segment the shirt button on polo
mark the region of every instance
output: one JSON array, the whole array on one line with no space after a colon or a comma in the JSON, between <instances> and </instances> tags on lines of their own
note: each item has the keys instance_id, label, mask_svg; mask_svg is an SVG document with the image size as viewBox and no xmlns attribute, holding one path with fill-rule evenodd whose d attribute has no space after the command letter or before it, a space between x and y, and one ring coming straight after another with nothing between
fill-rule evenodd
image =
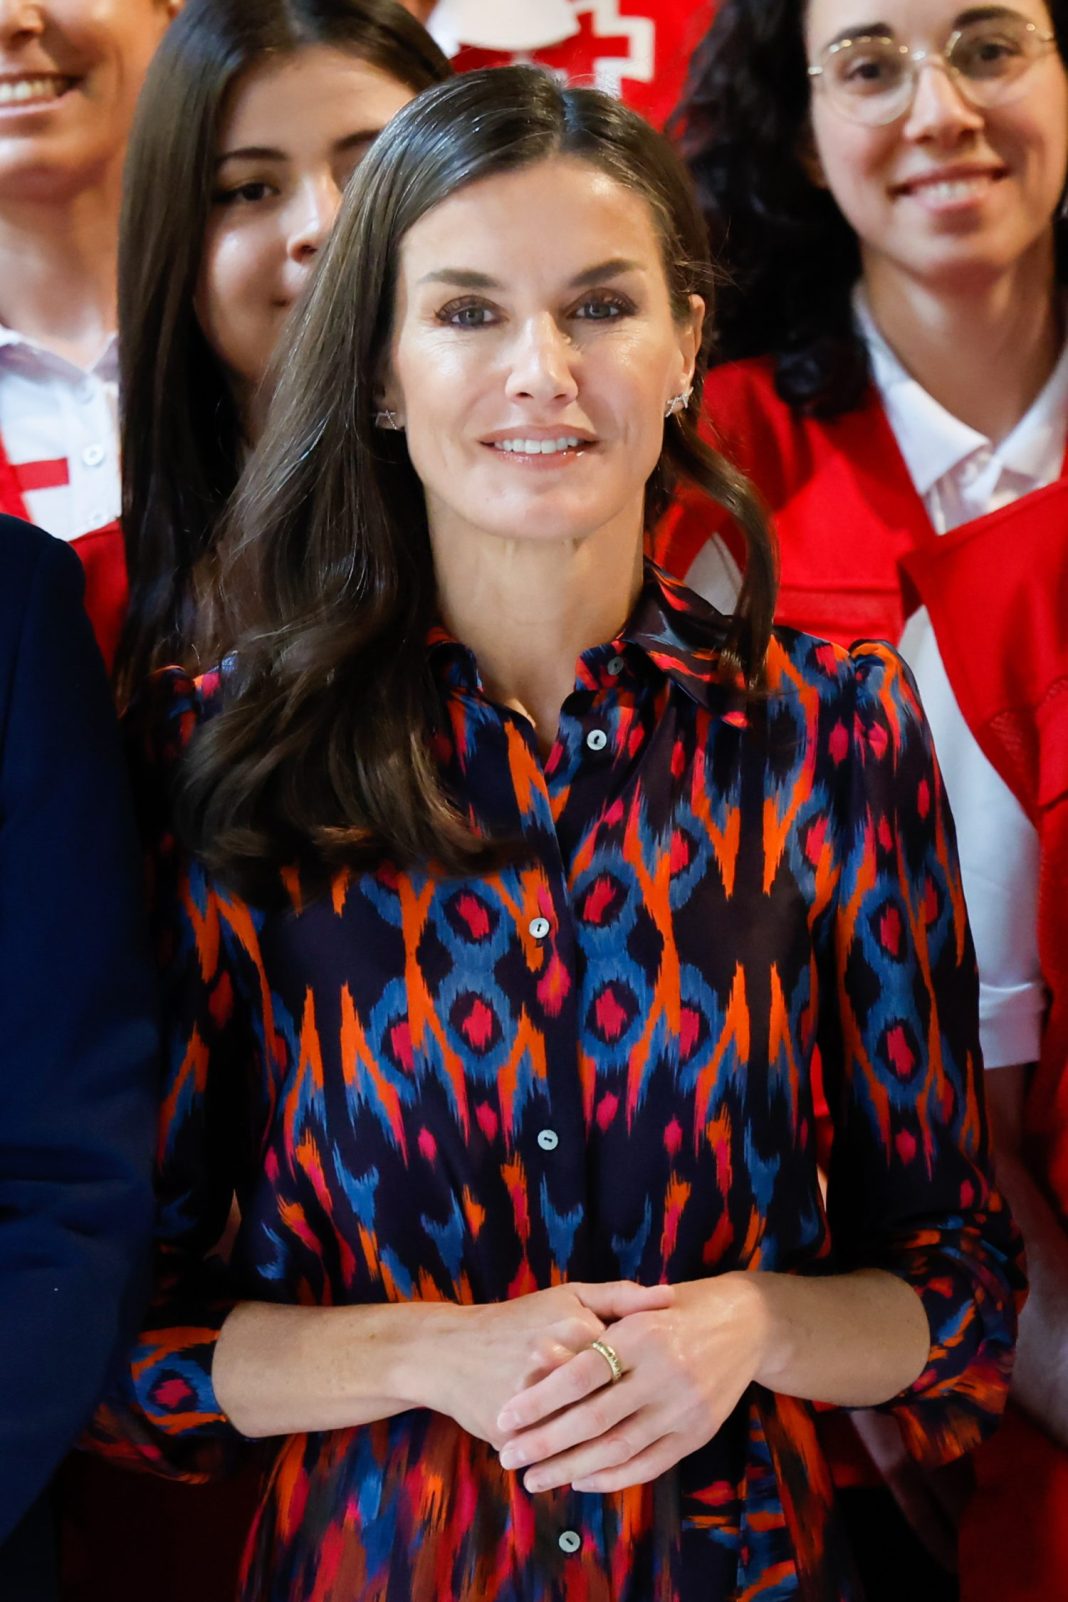
<instances>
[{"instance_id":1,"label":"shirt button on polo","mask_svg":"<svg viewBox=\"0 0 1068 1602\"><path fill-rule=\"evenodd\" d=\"M591 729L586 736L586 745L589 750L596 753L603 751L608 743L608 737L604 729Z\"/></svg>"},{"instance_id":2,"label":"shirt button on polo","mask_svg":"<svg viewBox=\"0 0 1068 1602\"><path fill-rule=\"evenodd\" d=\"M550 922L547 918L539 916L534 918L528 925L530 935L537 940L543 940L549 935L551 928Z\"/></svg>"},{"instance_id":3,"label":"shirt button on polo","mask_svg":"<svg viewBox=\"0 0 1068 1602\"><path fill-rule=\"evenodd\" d=\"M554 1130L548 1129L542 1129L537 1136L537 1142L539 1146L543 1151L550 1152L556 1150L559 1144L559 1136Z\"/></svg>"},{"instance_id":4,"label":"shirt button on polo","mask_svg":"<svg viewBox=\"0 0 1068 1602\"><path fill-rule=\"evenodd\" d=\"M558 1539L558 1543L561 1550L569 1555L578 1551L581 1546L581 1536L575 1530L563 1530Z\"/></svg>"},{"instance_id":5,"label":"shirt button on polo","mask_svg":"<svg viewBox=\"0 0 1068 1602\"><path fill-rule=\"evenodd\" d=\"M622 673L624 666L624 659L620 656L616 656L608 662L606 670L609 675L613 677L617 677Z\"/></svg>"},{"instance_id":6,"label":"shirt button on polo","mask_svg":"<svg viewBox=\"0 0 1068 1602\"><path fill-rule=\"evenodd\" d=\"M89 467L97 467L104 462L106 454L104 447L99 444L94 444L85 448L82 453L82 462Z\"/></svg>"}]
</instances>

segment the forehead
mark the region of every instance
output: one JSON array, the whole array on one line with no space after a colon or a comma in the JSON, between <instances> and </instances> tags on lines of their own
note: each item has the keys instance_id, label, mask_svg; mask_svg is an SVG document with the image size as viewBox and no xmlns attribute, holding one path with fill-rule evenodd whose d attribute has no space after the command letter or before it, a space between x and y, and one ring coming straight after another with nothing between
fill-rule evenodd
<instances>
[{"instance_id":1,"label":"forehead","mask_svg":"<svg viewBox=\"0 0 1068 1602\"><path fill-rule=\"evenodd\" d=\"M238 77L228 92L219 128L219 146L261 145L284 146L330 122L339 124L338 138L356 129L381 127L413 97L413 91L356 54L333 46L308 45L282 57L257 62Z\"/></svg>"},{"instance_id":2,"label":"forehead","mask_svg":"<svg viewBox=\"0 0 1068 1602\"><path fill-rule=\"evenodd\" d=\"M481 178L436 205L414 224L403 240L402 261L408 279L446 266L512 278L535 274L565 279L593 263L618 259L640 262L646 270L660 265L661 245L651 206L645 197L593 164L571 156L551 157L521 169Z\"/></svg>"},{"instance_id":3,"label":"forehead","mask_svg":"<svg viewBox=\"0 0 1068 1602\"><path fill-rule=\"evenodd\" d=\"M1049 31L1051 25L1050 14L1043 0L1013 0L1007 5L972 3L968 0L808 0L805 16L805 32L810 49L820 49L842 33L890 32L905 41L942 43L964 20L1005 11L1015 12Z\"/></svg>"}]
</instances>

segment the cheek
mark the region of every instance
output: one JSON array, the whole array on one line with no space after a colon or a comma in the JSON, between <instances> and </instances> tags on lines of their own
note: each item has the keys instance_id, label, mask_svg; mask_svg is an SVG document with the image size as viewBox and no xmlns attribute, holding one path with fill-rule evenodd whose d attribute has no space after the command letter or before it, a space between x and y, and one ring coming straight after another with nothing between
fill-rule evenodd
<instances>
[{"instance_id":1,"label":"cheek","mask_svg":"<svg viewBox=\"0 0 1068 1602\"><path fill-rule=\"evenodd\" d=\"M884 199L887 168L893 153L894 138L892 130L871 129L856 125L814 106L813 115L814 146L823 183L847 218L858 207L862 209Z\"/></svg>"}]
</instances>

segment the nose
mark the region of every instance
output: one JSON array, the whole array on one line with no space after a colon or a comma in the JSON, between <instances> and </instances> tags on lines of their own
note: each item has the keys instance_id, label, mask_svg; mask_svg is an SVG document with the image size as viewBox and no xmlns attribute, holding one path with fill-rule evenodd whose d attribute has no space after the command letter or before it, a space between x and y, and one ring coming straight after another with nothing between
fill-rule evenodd
<instances>
[{"instance_id":1,"label":"nose","mask_svg":"<svg viewBox=\"0 0 1068 1602\"><path fill-rule=\"evenodd\" d=\"M0 39L11 40L23 36L34 36L43 33L45 24L41 6L28 0L0 0Z\"/></svg>"},{"instance_id":2,"label":"nose","mask_svg":"<svg viewBox=\"0 0 1068 1602\"><path fill-rule=\"evenodd\" d=\"M302 264L310 261L322 250L333 228L341 204L342 192L333 175L325 174L305 183L296 194L287 239L287 254L291 260Z\"/></svg>"},{"instance_id":3,"label":"nose","mask_svg":"<svg viewBox=\"0 0 1068 1602\"><path fill-rule=\"evenodd\" d=\"M506 388L509 398L526 399L542 402L574 400L578 391L575 369L575 351L572 343L555 318L547 313L529 321L522 329L515 343Z\"/></svg>"},{"instance_id":4,"label":"nose","mask_svg":"<svg viewBox=\"0 0 1068 1602\"><path fill-rule=\"evenodd\" d=\"M914 97L904 129L906 137L919 142L935 142L952 147L964 136L974 134L984 127L982 112L968 101L959 84L944 63L938 60L930 60L919 65Z\"/></svg>"}]
</instances>

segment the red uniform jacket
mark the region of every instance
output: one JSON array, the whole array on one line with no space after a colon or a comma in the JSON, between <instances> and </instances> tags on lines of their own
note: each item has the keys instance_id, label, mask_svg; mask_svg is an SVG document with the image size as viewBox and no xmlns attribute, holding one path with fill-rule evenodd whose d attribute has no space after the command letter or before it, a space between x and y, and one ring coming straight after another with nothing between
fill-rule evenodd
<instances>
[{"instance_id":1,"label":"red uniform jacket","mask_svg":"<svg viewBox=\"0 0 1068 1602\"><path fill-rule=\"evenodd\" d=\"M102 528L86 534L70 542L83 563L86 584L84 601L101 651L110 670L124 618L128 591L123 540L119 523L115 520ZM0 439L0 512L31 522L24 497L29 490L48 487L33 475L32 470L11 464Z\"/></svg>"},{"instance_id":2,"label":"red uniform jacket","mask_svg":"<svg viewBox=\"0 0 1068 1602\"><path fill-rule=\"evenodd\" d=\"M1062 481L916 552L905 562L919 599L929 608L946 669L960 706L981 747L1035 823L1040 839L1039 952L1051 999L1040 1059L1024 1114L1034 1167L1068 1227L1068 482ZM1068 1456L1019 1413L1009 1411L1004 1427L976 1456L979 1490L964 1520L961 1543L962 1592L965 1602L1019 1602L1068 1596Z\"/></svg>"},{"instance_id":3,"label":"red uniform jacket","mask_svg":"<svg viewBox=\"0 0 1068 1602\"><path fill-rule=\"evenodd\" d=\"M905 622L900 564L906 553L936 538L874 389L861 408L830 421L798 416L776 396L771 360L756 359L712 369L705 387L705 413L712 442L753 480L773 514L779 536L781 568L777 621L847 645L860 638L881 638L897 643ZM720 532L738 553L737 538L725 515L697 494L682 497L655 534L655 555L667 570L683 577L710 535Z\"/></svg>"},{"instance_id":4,"label":"red uniform jacket","mask_svg":"<svg viewBox=\"0 0 1068 1602\"><path fill-rule=\"evenodd\" d=\"M906 615L919 603L928 606L944 663L963 715L984 752L1035 822L1041 842L1039 952L1052 1000L1026 1114L1035 1171L1058 1204L1068 1226L1068 479L942 536L935 535L874 390L862 408L830 422L796 416L775 394L771 361L755 359L712 371L705 395L712 438L754 480L776 519L781 551L779 621L847 643L865 635L899 640ZM976 1455L979 1491L965 1516L961 1537L962 1602L1056 1602L1068 1597L1068 1454L1012 1408L1003 1427ZM683 576L707 537L720 532L739 556L738 535L707 500L691 494L674 507L654 535L654 550L665 567Z\"/></svg>"}]
</instances>

